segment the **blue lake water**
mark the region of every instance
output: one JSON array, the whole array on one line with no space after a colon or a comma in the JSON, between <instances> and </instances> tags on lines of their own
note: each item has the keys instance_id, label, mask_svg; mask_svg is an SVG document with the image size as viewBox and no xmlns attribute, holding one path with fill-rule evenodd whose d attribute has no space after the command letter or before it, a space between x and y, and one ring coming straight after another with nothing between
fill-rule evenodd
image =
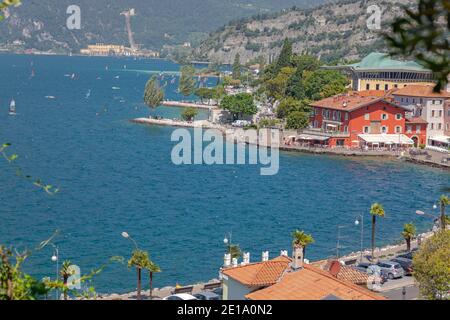
<instances>
[{"instance_id":1,"label":"blue lake water","mask_svg":"<svg viewBox=\"0 0 450 320\"><path fill-rule=\"evenodd\" d=\"M387 214L378 224L377 243L382 245L399 239L403 223L414 221L422 231L432 226L428 219L414 215L416 209L431 211L432 204L450 182L450 174L445 171L391 160L347 158L286 153L281 153L279 174L275 176L260 176L259 166L174 166L169 155L174 144L169 140L173 129L168 127L149 127L131 124L128 119L149 115L149 111L142 102L143 88L149 76L145 71L177 71L179 66L169 61L76 57L21 56L0 55L0 141L13 143L11 151L20 155L17 162L25 172L59 187L61 192L52 197L13 174L14 170L4 161L0 161L0 243L24 248L34 246L51 235L56 228L62 231L54 242L59 246L61 259L69 259L86 273L114 256L129 256L133 244L121 237L122 230L130 233L161 267L163 272L155 277L156 286L187 284L217 277L224 253L223 240L225 233L232 231L233 241L251 253L251 260L260 260L262 250L270 250L272 258L282 249L290 249L290 234L296 227L312 233L316 241L308 250L309 259L324 258L335 254L337 225L347 225L342 231L343 253L359 249L359 229L352 224L358 214L365 214L366 242L369 247L369 206L376 201L383 203ZM127 292L135 289L135 273L124 265L112 264L93 280L97 290L103 292ZM38 277L54 275L55 266L51 259L52 251L50 247L34 254L26 265L26 270ZM177 118L181 110L174 108L158 108L153 114ZM166 87L166 98L184 99L175 92L177 82ZM11 97L16 99L18 116L12 117L7 114ZM209 85L215 84L216 79L209 79ZM33 68L36 76L29 77Z\"/></svg>"}]
</instances>

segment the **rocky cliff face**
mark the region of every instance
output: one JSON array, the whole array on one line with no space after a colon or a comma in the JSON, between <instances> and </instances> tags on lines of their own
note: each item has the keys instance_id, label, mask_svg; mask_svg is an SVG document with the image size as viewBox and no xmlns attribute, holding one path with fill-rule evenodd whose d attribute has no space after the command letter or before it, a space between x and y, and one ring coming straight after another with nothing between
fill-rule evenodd
<instances>
[{"instance_id":1,"label":"rocky cliff face","mask_svg":"<svg viewBox=\"0 0 450 320\"><path fill-rule=\"evenodd\" d=\"M195 51L195 58L226 63L232 63L235 54L239 53L243 62L247 62L260 56L265 57L267 62L278 55L283 41L286 37L293 41L293 48L295 52L308 52L316 55L320 55L323 60L333 60L341 58L356 59L374 50L381 50L385 47L380 35L380 31L385 30L393 17L401 15L401 5L411 6L415 4L415 0L385 0L381 1L371 0L354 1L327 4L315 9L305 10L291 10L282 12L274 16L242 20L236 23L229 25L210 35ZM381 30L372 30L367 27L367 22L372 14L368 8L373 5L378 5L381 10Z\"/></svg>"}]
</instances>

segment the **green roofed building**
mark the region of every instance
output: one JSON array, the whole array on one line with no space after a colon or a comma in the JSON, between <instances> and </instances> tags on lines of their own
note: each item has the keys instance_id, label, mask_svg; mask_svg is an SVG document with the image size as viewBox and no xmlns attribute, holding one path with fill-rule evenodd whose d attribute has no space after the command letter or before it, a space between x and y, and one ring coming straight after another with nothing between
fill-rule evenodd
<instances>
[{"instance_id":1,"label":"green roofed building","mask_svg":"<svg viewBox=\"0 0 450 320\"><path fill-rule=\"evenodd\" d=\"M347 65L329 66L324 68L341 70L347 74L351 79L352 90L358 91L373 90L390 90L394 88L398 88L403 87L409 84L430 84L434 83L433 79L433 75L431 71L424 68L419 64L413 61L407 61L395 60L385 53L374 52L370 54L357 63Z\"/></svg>"}]
</instances>

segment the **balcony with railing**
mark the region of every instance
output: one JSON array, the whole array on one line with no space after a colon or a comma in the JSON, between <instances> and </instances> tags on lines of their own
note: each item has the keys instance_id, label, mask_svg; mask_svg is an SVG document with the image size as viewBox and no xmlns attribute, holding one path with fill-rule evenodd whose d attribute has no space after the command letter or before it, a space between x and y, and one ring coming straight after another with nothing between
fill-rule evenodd
<instances>
[{"instance_id":1,"label":"balcony with railing","mask_svg":"<svg viewBox=\"0 0 450 320\"><path fill-rule=\"evenodd\" d=\"M299 132L298 133L321 136L333 137L340 138L346 138L350 137L350 133L348 131L347 133L333 130L325 130L321 128L309 128L307 129L299 130Z\"/></svg>"}]
</instances>

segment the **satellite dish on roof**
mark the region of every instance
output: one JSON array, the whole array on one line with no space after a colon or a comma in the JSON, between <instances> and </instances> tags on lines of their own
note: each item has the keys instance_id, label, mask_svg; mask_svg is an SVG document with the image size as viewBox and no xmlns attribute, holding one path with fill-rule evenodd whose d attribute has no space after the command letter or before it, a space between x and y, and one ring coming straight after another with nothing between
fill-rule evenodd
<instances>
[{"instance_id":1,"label":"satellite dish on roof","mask_svg":"<svg viewBox=\"0 0 450 320\"><path fill-rule=\"evenodd\" d=\"M341 265L339 261L333 261L331 264L329 271L332 276L337 277L341 269Z\"/></svg>"}]
</instances>

